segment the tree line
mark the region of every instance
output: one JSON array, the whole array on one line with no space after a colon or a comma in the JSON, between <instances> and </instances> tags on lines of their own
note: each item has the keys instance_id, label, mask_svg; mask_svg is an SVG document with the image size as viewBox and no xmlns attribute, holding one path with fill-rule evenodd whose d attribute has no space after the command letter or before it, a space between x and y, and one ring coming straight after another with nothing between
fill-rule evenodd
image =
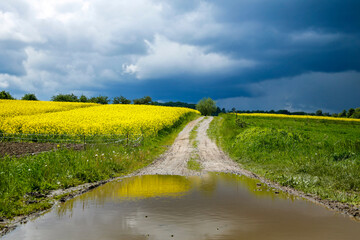
<instances>
[{"instance_id":1,"label":"tree line","mask_svg":"<svg viewBox=\"0 0 360 240\"><path fill-rule=\"evenodd\" d=\"M72 93L70 94L58 94L51 97L51 101L64 102L80 102L87 103L110 104L129 104L134 103L132 104L155 105L162 106L181 107L185 107L193 109L196 109L196 104L187 103L183 102L166 102L162 103L162 102L153 101L150 96L145 96L141 98L138 98L131 100L123 96L113 97L115 98L111 99L107 96L100 95L95 97L88 97L84 95L79 96L79 97ZM15 99L10 93L5 91L0 91L0 99L4 99L15 100ZM38 99L35 94L31 93L26 93L20 100L32 100L37 101Z\"/></svg>"},{"instance_id":2,"label":"tree line","mask_svg":"<svg viewBox=\"0 0 360 240\"><path fill-rule=\"evenodd\" d=\"M153 102L151 97L149 96L144 96L146 97L131 100L126 98L123 96L115 97L111 100L108 96L104 96L100 95L95 97L88 97L84 95L82 95L79 97L72 93L70 94L58 94L51 97L51 101L62 102L78 102L89 103L108 104L112 103L113 104L131 104L133 101L133 104L150 104L154 105L158 102ZM23 100L31 100L38 101L38 99L35 94L31 93L27 93L20 99ZM15 100L15 99L10 93L5 91L1 91L0 94L0 99L4 99Z\"/></svg>"},{"instance_id":3,"label":"tree line","mask_svg":"<svg viewBox=\"0 0 360 240\"><path fill-rule=\"evenodd\" d=\"M115 97L111 100L109 97L100 95L95 97L86 97L84 94L79 97L71 93L72 94L58 94L51 97L51 101L66 102L83 102L103 104L130 104L155 105L160 106L183 107L199 110L203 115L209 115L216 116L221 113L233 112L240 113L266 113L275 114L298 115L328 116L336 117L355 118L360 118L360 108L351 108L343 111L339 113L335 113L331 114L326 112L324 114L321 109L318 110L314 113L309 113L301 111L293 112L284 109L275 111L275 110L266 111L260 110L237 110L234 108L228 111L224 108L221 109L217 107L215 101L210 98L204 98L196 104L181 102L161 102L153 101L150 96L144 96L143 98L139 98L131 100L123 96ZM38 99L34 93L26 93L20 100L32 100L37 101ZM15 99L10 93L5 91L0 91L0 99Z\"/></svg>"},{"instance_id":4,"label":"tree line","mask_svg":"<svg viewBox=\"0 0 360 240\"><path fill-rule=\"evenodd\" d=\"M271 110L270 111L256 110L248 111L250 110L237 110L234 108L230 111L227 112L246 113L265 113L276 114L295 115L304 115L317 116L321 116L349 118L360 118L360 107L358 108L351 108L348 110L343 110L343 111L339 113L335 113L331 114L327 112L323 113L324 112L320 109L318 110L314 113L309 113L301 111L293 112L291 112L287 110L277 110L279 111Z\"/></svg>"},{"instance_id":5,"label":"tree line","mask_svg":"<svg viewBox=\"0 0 360 240\"><path fill-rule=\"evenodd\" d=\"M0 99L2 99L15 100L15 99L10 93L5 91L1 91L0 94ZM28 93L24 95L21 99L22 100L38 100L36 96L34 96L36 95L32 93Z\"/></svg>"}]
</instances>

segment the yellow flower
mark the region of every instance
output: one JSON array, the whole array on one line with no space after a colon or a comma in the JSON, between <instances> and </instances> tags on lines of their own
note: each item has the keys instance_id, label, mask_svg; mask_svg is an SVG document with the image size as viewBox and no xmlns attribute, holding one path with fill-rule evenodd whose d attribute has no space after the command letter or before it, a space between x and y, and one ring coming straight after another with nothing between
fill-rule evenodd
<instances>
[{"instance_id":1,"label":"yellow flower","mask_svg":"<svg viewBox=\"0 0 360 240\"><path fill-rule=\"evenodd\" d=\"M360 122L360 119L344 118L339 118L322 116L318 116L302 115L292 115L278 114L260 113L243 113L239 114L237 113L238 116L246 116L261 117L265 117L284 118L305 119L309 119L326 120L345 121L351 121Z\"/></svg>"},{"instance_id":2,"label":"yellow flower","mask_svg":"<svg viewBox=\"0 0 360 240\"><path fill-rule=\"evenodd\" d=\"M148 136L156 134L161 130L165 128L170 127L184 115L191 112L198 113L198 111L186 108L168 107L145 105L108 105L73 103L45 102L3 100L0 103L0 116L4 116L0 121L0 131L5 133L16 134L20 133L29 134L63 134L76 136L95 135L124 135L133 137L140 135ZM13 111L8 109L13 108Z\"/></svg>"}]
</instances>

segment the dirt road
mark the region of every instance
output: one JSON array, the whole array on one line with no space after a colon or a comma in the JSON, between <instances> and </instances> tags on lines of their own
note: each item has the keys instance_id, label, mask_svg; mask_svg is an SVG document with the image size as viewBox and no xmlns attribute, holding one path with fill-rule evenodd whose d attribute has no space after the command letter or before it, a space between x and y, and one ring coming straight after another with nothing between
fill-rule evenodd
<instances>
[{"instance_id":1,"label":"dirt road","mask_svg":"<svg viewBox=\"0 0 360 240\"><path fill-rule=\"evenodd\" d=\"M196 175L202 175L208 172L221 172L242 174L249 176L253 176L251 173L241 169L238 165L219 149L215 143L207 136L207 130L211 121L213 120L213 117L206 118L202 117L189 123L178 136L170 149L153 163L147 167L141 170L135 175L181 175L185 176ZM188 170L187 163L194 154L196 156L196 160L201 164L201 171ZM198 124L196 141L197 141L195 148L190 139L190 131Z\"/></svg>"}]
</instances>

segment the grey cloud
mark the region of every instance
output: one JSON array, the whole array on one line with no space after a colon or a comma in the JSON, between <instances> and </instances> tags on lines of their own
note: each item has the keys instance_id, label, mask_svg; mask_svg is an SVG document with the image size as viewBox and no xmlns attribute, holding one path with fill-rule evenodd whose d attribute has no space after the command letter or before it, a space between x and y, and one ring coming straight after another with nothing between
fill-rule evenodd
<instances>
[{"instance_id":1,"label":"grey cloud","mask_svg":"<svg viewBox=\"0 0 360 240\"><path fill-rule=\"evenodd\" d=\"M349 71L351 72L329 73L322 73L316 72L304 74L293 78L283 78L264 81L260 83L253 83L244 87L254 95L254 96L223 99L217 101L220 106L230 108L235 107L240 110L256 109L260 110L285 109L292 111L303 111L314 112L318 109L328 112L339 112L342 110L357 106L356 104L360 104L360 97L358 93L360 92L360 72Z\"/></svg>"},{"instance_id":2,"label":"grey cloud","mask_svg":"<svg viewBox=\"0 0 360 240\"><path fill-rule=\"evenodd\" d=\"M150 95L157 100L180 100L194 102L205 96L221 99L235 98L248 103L248 108L260 107L262 101L281 107L287 98L294 108L312 109L317 106L329 109L337 109L357 100L354 95L343 96L338 103L327 99L333 89L342 89L343 85L348 89L351 85L358 86L355 80L349 81L357 74L344 74L360 72L360 3L355 0L338 1L334 0L300 0L288 1L280 0L202 1L198 0L186 1L140 0L126 1L74 0L70 1L58 0L6 0L0 2L0 65L1 87L7 90L19 92L33 91L45 99L58 92L80 92L106 94L113 96L126 92L131 97ZM341 75L345 80L336 77L331 83L332 88L312 99L314 107L309 102L305 102L301 96L311 91L301 87L305 76L316 76L323 79ZM270 78L275 80L277 95L269 94L272 85L266 85ZM314 79L314 88L326 87L322 81ZM292 86L297 84L300 92L293 92ZM260 86L267 90L263 93L253 86ZM167 41L159 42L156 36L160 36ZM6 20L12 24L4 24Z\"/></svg>"},{"instance_id":3,"label":"grey cloud","mask_svg":"<svg viewBox=\"0 0 360 240\"><path fill-rule=\"evenodd\" d=\"M1 47L1 44L0 47L0 74L4 73L17 76L21 76L26 74L25 68L24 67L22 63L26 58L26 53L22 50L18 50L6 49L5 47Z\"/></svg>"}]
</instances>

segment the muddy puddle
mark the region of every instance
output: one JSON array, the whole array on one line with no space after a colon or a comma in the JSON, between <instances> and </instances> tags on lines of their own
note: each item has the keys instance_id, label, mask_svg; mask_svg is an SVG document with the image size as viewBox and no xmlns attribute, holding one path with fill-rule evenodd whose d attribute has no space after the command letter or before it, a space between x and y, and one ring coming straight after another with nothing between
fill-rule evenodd
<instances>
[{"instance_id":1,"label":"muddy puddle","mask_svg":"<svg viewBox=\"0 0 360 240\"><path fill-rule=\"evenodd\" d=\"M262 239L313 239L357 239L360 235L360 223L354 221L347 217L328 210L323 207L301 199L297 199L286 194L264 186L255 180L240 176L228 174L211 174L200 177L164 176L155 175L134 177L106 184L83 195L56 206L48 213L34 220L22 225L3 238L7 240L14 239L48 240L63 239L91 240L134 239L180 239L184 240L217 239Z\"/></svg>"}]
</instances>

